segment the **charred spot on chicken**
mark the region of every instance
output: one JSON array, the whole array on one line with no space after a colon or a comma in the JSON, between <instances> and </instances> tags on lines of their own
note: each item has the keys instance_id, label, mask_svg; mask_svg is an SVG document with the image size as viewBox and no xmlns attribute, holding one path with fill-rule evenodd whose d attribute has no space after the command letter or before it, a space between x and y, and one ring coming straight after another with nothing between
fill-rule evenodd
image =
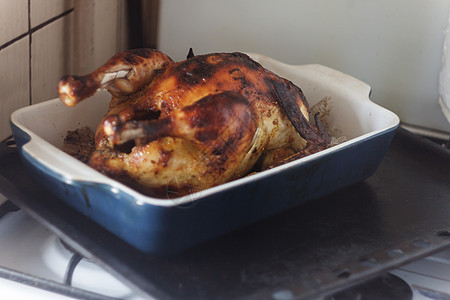
<instances>
[{"instance_id":1,"label":"charred spot on chicken","mask_svg":"<svg viewBox=\"0 0 450 300\"><path fill-rule=\"evenodd\" d=\"M125 182L147 194L161 197L161 192L178 196L212 187L245 176L262 162L265 168L324 149L328 146L331 140L317 117L313 125L309 119L308 103L300 88L263 67L243 53L219 53L196 55L191 51L186 60L177 63L159 51L149 49L138 49L118 53L95 71L84 76L65 76L59 83L58 90L60 99L70 107L87 98L100 89L107 89L112 96L108 111L96 129L95 138L95 149L89 159L89 165L106 175Z\"/></svg>"}]
</instances>

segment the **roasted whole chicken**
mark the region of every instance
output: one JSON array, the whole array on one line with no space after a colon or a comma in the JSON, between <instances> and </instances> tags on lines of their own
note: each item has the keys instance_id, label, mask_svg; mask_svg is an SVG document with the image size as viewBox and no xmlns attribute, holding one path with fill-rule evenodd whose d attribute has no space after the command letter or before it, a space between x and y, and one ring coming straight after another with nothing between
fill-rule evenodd
<instances>
[{"instance_id":1,"label":"roasted whole chicken","mask_svg":"<svg viewBox=\"0 0 450 300\"><path fill-rule=\"evenodd\" d=\"M245 176L255 168L264 169L326 148L331 140L316 116L314 122L309 120L308 104L300 88L266 69L243 53L218 53L203 55L194 55L191 51L186 60L176 63L164 53L150 49L137 49L118 53L95 71L85 76L66 76L61 79L58 89L60 99L68 106L72 106L94 94L98 89L107 89L112 96L108 111L96 129L95 138L95 150L88 161L89 165L105 174L128 184L149 195L161 197L177 197L218 185Z\"/></svg>"}]
</instances>

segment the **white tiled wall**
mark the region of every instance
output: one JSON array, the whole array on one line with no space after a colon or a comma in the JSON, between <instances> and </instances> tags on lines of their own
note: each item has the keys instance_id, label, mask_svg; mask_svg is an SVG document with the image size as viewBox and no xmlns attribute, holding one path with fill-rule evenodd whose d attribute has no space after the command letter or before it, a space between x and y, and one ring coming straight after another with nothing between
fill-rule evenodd
<instances>
[{"instance_id":1,"label":"white tiled wall","mask_svg":"<svg viewBox=\"0 0 450 300\"><path fill-rule=\"evenodd\" d=\"M10 130L9 121L11 113L15 110L29 104L29 66L28 62L29 52L29 37L26 36L0 51L0 141L10 135Z\"/></svg>"},{"instance_id":2,"label":"white tiled wall","mask_svg":"<svg viewBox=\"0 0 450 300\"><path fill-rule=\"evenodd\" d=\"M30 15L31 27L35 27L52 18L53 17L65 12L70 9L74 7L74 0L30 0Z\"/></svg>"},{"instance_id":3,"label":"white tiled wall","mask_svg":"<svg viewBox=\"0 0 450 300\"><path fill-rule=\"evenodd\" d=\"M0 0L0 142L11 135L9 121L11 113L21 107L37 103L57 97L56 87L59 79L66 74L75 74L82 69L77 64L86 63L92 68L108 58L123 46L117 38L118 28L125 25L117 23L118 15L126 13L119 11L125 7L124 0ZM76 39L80 34L95 37L95 39L84 41ZM84 22L87 18L92 18L89 23L94 26L85 26ZM89 55L96 58L93 62ZM74 60L77 53L78 60Z\"/></svg>"},{"instance_id":4,"label":"white tiled wall","mask_svg":"<svg viewBox=\"0 0 450 300\"><path fill-rule=\"evenodd\" d=\"M70 39L73 24L74 0L0 0L0 141L11 135L9 123L11 113L21 107L56 97L56 83L62 75L71 71L71 52L66 49L72 45L66 41Z\"/></svg>"},{"instance_id":5,"label":"white tiled wall","mask_svg":"<svg viewBox=\"0 0 450 300\"><path fill-rule=\"evenodd\" d=\"M56 90L57 84L62 75L73 72L72 58L73 40L73 35L67 34L69 29L73 27L73 12L66 16L56 20L41 30L38 30L31 35L32 39L31 48L31 78L32 104L33 104L57 97Z\"/></svg>"},{"instance_id":6,"label":"white tiled wall","mask_svg":"<svg viewBox=\"0 0 450 300\"><path fill-rule=\"evenodd\" d=\"M6 0L0 0L0 46L28 31L28 0L18 0L14 1Z\"/></svg>"}]
</instances>

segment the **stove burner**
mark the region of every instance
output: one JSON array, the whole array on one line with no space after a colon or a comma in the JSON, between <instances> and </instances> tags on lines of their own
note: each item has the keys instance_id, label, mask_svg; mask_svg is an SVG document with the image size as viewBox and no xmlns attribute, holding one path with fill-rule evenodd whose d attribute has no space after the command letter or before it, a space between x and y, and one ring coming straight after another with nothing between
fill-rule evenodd
<instances>
[{"instance_id":1,"label":"stove burner","mask_svg":"<svg viewBox=\"0 0 450 300\"><path fill-rule=\"evenodd\" d=\"M325 300L350 300L354 299L363 300L376 300L383 299L390 300L388 299L397 300L409 300L413 298L413 294L412 290L406 282L398 276L388 273L363 283L356 286L327 297Z\"/></svg>"},{"instance_id":2,"label":"stove burner","mask_svg":"<svg viewBox=\"0 0 450 300\"><path fill-rule=\"evenodd\" d=\"M59 241L68 252L72 255L67 266L64 277L63 281L65 285L71 286L72 282L73 274L76 267L81 260L85 258L80 254L72 247L59 237Z\"/></svg>"},{"instance_id":3,"label":"stove burner","mask_svg":"<svg viewBox=\"0 0 450 300\"><path fill-rule=\"evenodd\" d=\"M73 255L74 254L78 252L71 246L63 240L60 238L58 238L59 242L62 244L65 249L66 250Z\"/></svg>"},{"instance_id":4,"label":"stove burner","mask_svg":"<svg viewBox=\"0 0 450 300\"><path fill-rule=\"evenodd\" d=\"M102 295L113 296L120 299L128 297L134 293L122 282L100 267L90 258L85 258L67 242L63 240L54 234L50 234L41 247L42 255L42 259L48 269L58 275L63 285L67 287L72 287L94 292Z\"/></svg>"},{"instance_id":5,"label":"stove burner","mask_svg":"<svg viewBox=\"0 0 450 300\"><path fill-rule=\"evenodd\" d=\"M62 239L60 238L58 238L60 243L62 244L65 249L66 250L72 255L78 254L77 255L81 256L81 259L91 262L92 262L92 260L83 256L76 251L75 249Z\"/></svg>"}]
</instances>

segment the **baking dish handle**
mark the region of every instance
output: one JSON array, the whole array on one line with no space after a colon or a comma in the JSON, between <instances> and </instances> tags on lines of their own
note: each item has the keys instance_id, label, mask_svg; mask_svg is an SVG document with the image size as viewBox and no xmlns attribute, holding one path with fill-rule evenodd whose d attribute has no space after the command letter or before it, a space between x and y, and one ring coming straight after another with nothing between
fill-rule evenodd
<instances>
[{"instance_id":1,"label":"baking dish handle","mask_svg":"<svg viewBox=\"0 0 450 300\"><path fill-rule=\"evenodd\" d=\"M91 168L87 168L85 164L54 146L46 142L32 133L29 133L31 139L21 147L22 156L27 162L31 164L37 169L48 174L48 175L60 177L67 181L87 181L99 183L111 184L110 179Z\"/></svg>"}]
</instances>

